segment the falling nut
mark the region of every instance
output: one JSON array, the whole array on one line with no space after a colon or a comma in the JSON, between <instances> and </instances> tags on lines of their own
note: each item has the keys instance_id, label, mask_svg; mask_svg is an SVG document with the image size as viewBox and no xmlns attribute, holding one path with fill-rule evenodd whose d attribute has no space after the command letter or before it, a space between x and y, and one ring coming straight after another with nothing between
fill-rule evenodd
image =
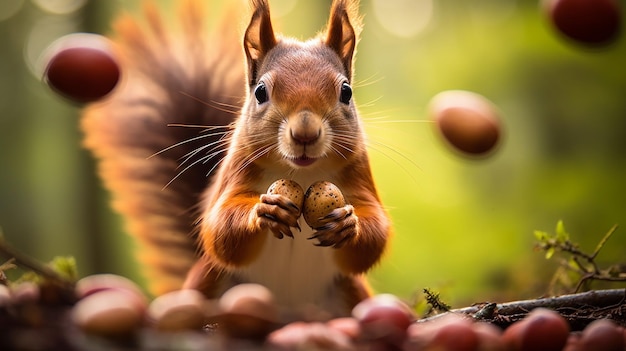
<instances>
[{"instance_id":1,"label":"falling nut","mask_svg":"<svg viewBox=\"0 0 626 351\"><path fill-rule=\"evenodd\" d=\"M493 104L484 97L478 94L466 91L444 91L432 98L429 104L429 112L431 117L436 123L438 131L448 143L463 154L476 156L485 155L493 151L501 138L501 128L498 115Z\"/></svg>"},{"instance_id":2,"label":"falling nut","mask_svg":"<svg viewBox=\"0 0 626 351\"><path fill-rule=\"evenodd\" d=\"M48 48L45 55L46 66L44 75L44 79L51 88L61 95L79 103L86 103L100 100L112 92L119 82L121 75L120 65L109 40L100 35L79 33L68 35L59 39Z\"/></svg>"},{"instance_id":3,"label":"falling nut","mask_svg":"<svg viewBox=\"0 0 626 351\"><path fill-rule=\"evenodd\" d=\"M310 227L315 228L319 228L325 224L324 217L330 214L334 210L345 206L346 202L340 189L332 183L327 181L318 181L310 186L304 196L303 215L305 220Z\"/></svg>"}]
</instances>

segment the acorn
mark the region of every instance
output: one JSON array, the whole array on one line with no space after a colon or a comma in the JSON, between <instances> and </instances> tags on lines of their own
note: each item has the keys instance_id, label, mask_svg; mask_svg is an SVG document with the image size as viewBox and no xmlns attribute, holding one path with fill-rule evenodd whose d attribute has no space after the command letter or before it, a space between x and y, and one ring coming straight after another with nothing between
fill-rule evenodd
<instances>
[{"instance_id":1,"label":"acorn","mask_svg":"<svg viewBox=\"0 0 626 351\"><path fill-rule=\"evenodd\" d=\"M278 179L270 185L267 190L267 194L276 195L281 195L286 197L296 205L298 209L302 210L304 198L304 192L301 186L296 182L292 180L288 179Z\"/></svg>"},{"instance_id":2,"label":"acorn","mask_svg":"<svg viewBox=\"0 0 626 351\"><path fill-rule=\"evenodd\" d=\"M332 183L327 181L319 181L314 183L309 187L304 196L303 215L306 222L311 228L319 228L325 224L324 219L334 210L346 206L346 201L340 189Z\"/></svg>"}]
</instances>

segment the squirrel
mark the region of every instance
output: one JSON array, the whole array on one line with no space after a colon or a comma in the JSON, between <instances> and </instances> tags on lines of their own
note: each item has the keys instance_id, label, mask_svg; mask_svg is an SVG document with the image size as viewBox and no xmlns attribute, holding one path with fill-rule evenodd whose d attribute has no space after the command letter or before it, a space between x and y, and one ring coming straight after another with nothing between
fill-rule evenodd
<instances>
[{"instance_id":1,"label":"squirrel","mask_svg":"<svg viewBox=\"0 0 626 351\"><path fill-rule=\"evenodd\" d=\"M232 286L242 283L257 283L269 288L287 319L324 319L350 315L352 307L372 294L363 275L381 259L391 235L390 220L380 200L371 171L363 127L352 96L354 56L362 26L358 11L358 0L333 0L326 30L305 42L274 33L267 0L251 0L251 16L241 42L232 26L235 11L226 14L222 23L207 35L199 1L187 1L181 8L181 35L173 35L153 6L146 6L147 26L126 15L116 21L113 42L125 78L108 98L88 105L81 120L85 145L98 159L99 174L113 196L113 207L126 218L128 230L138 241L138 258L145 267L150 290L156 295L180 288L198 289L209 298L217 298ZM317 180L329 180L341 189L348 205L336 210L324 226L311 229L300 216L300 211L286 196L265 194L269 184L282 177L296 181L305 189Z\"/></svg>"}]
</instances>

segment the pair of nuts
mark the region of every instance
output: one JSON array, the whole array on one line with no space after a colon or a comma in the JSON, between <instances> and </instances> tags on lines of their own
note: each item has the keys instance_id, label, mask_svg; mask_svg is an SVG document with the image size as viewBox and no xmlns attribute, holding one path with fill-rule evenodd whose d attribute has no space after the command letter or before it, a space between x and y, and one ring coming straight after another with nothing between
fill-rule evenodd
<instances>
[{"instance_id":1,"label":"pair of nuts","mask_svg":"<svg viewBox=\"0 0 626 351\"><path fill-rule=\"evenodd\" d=\"M305 193L300 185L296 181L285 179L279 179L270 185L267 191L268 194L276 194L285 196L289 199L302 210L302 214L307 224L313 228L318 228L324 225L323 219L334 210L342 207L346 205L344 197L340 189L332 183L327 181L318 181L311 185Z\"/></svg>"}]
</instances>

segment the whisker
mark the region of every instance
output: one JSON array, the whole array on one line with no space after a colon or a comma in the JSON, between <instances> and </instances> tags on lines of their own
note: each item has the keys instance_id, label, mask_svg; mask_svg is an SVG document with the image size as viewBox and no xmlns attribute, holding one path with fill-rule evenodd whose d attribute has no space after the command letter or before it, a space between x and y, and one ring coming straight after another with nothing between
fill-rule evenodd
<instances>
[{"instance_id":1,"label":"whisker","mask_svg":"<svg viewBox=\"0 0 626 351\"><path fill-rule=\"evenodd\" d=\"M227 131L210 133L208 134L204 134L191 138L182 141L174 144L163 149L149 156L148 155L148 159L155 157L163 153L186 144L192 142L205 138L214 136L222 134L222 135L226 135L230 132L228 129Z\"/></svg>"},{"instance_id":2,"label":"whisker","mask_svg":"<svg viewBox=\"0 0 626 351\"><path fill-rule=\"evenodd\" d=\"M164 185L163 190L170 186L173 182L185 173L185 172L199 164L204 164L216 156L227 151L228 150L224 148L212 153L193 162L176 174L168 183ZM216 165L222 162L224 158L222 158L213 166L207 175L207 178L214 169L215 169Z\"/></svg>"},{"instance_id":3,"label":"whisker","mask_svg":"<svg viewBox=\"0 0 626 351\"><path fill-rule=\"evenodd\" d=\"M431 124L435 123L434 121L430 120L386 120L385 117L382 117L378 118L368 119L365 123L369 125L372 124L386 124L407 123L413 123L420 124L424 123L427 124Z\"/></svg>"},{"instance_id":4,"label":"whisker","mask_svg":"<svg viewBox=\"0 0 626 351\"><path fill-rule=\"evenodd\" d=\"M331 143L330 148L331 150L337 154L342 157L342 158L347 160L347 157L334 145L337 145L345 149L347 149L348 148L340 144L332 143ZM350 152L352 151L348 149L349 153Z\"/></svg>"},{"instance_id":5,"label":"whisker","mask_svg":"<svg viewBox=\"0 0 626 351\"><path fill-rule=\"evenodd\" d=\"M203 100L190 94L183 91L179 91L179 93L196 101L207 106L217 110L223 112L231 114L239 114L241 110L240 106L236 106L224 103L216 102L211 102ZM231 110L224 107L230 107L237 108L232 110Z\"/></svg>"},{"instance_id":6,"label":"whisker","mask_svg":"<svg viewBox=\"0 0 626 351\"><path fill-rule=\"evenodd\" d=\"M400 152L395 148L379 141L368 139L367 142L367 146L372 150L378 152L387 158L395 163L408 175L417 183L417 179L401 162L391 155L399 156L401 159L406 161L419 170L422 171L422 168L413 160Z\"/></svg>"},{"instance_id":7,"label":"whisker","mask_svg":"<svg viewBox=\"0 0 626 351\"><path fill-rule=\"evenodd\" d=\"M220 138L219 140L202 146L190 152L183 156L184 160L179 164L179 167L182 167L185 163L189 162L192 158L202 151L208 149L206 148L211 148L211 150L216 150L214 149L221 150L226 149L230 142L230 139L226 140Z\"/></svg>"},{"instance_id":8,"label":"whisker","mask_svg":"<svg viewBox=\"0 0 626 351\"><path fill-rule=\"evenodd\" d=\"M372 85L381 81L385 78L381 77L377 77L376 78L377 74L374 74L362 80L358 80L354 82L354 88L363 87L365 86Z\"/></svg>"},{"instance_id":9,"label":"whisker","mask_svg":"<svg viewBox=\"0 0 626 351\"><path fill-rule=\"evenodd\" d=\"M269 145L265 147L261 148L257 150L252 154L243 162L238 171L239 172L241 172L254 162L260 158L267 154L273 150L276 149L276 145L272 144L274 145Z\"/></svg>"},{"instance_id":10,"label":"whisker","mask_svg":"<svg viewBox=\"0 0 626 351\"><path fill-rule=\"evenodd\" d=\"M170 127L174 127L195 128L200 128L208 130L223 129L229 129L232 127L229 125L214 125L216 126L210 125L197 125L193 124L175 123L171 123L166 126Z\"/></svg>"}]
</instances>

